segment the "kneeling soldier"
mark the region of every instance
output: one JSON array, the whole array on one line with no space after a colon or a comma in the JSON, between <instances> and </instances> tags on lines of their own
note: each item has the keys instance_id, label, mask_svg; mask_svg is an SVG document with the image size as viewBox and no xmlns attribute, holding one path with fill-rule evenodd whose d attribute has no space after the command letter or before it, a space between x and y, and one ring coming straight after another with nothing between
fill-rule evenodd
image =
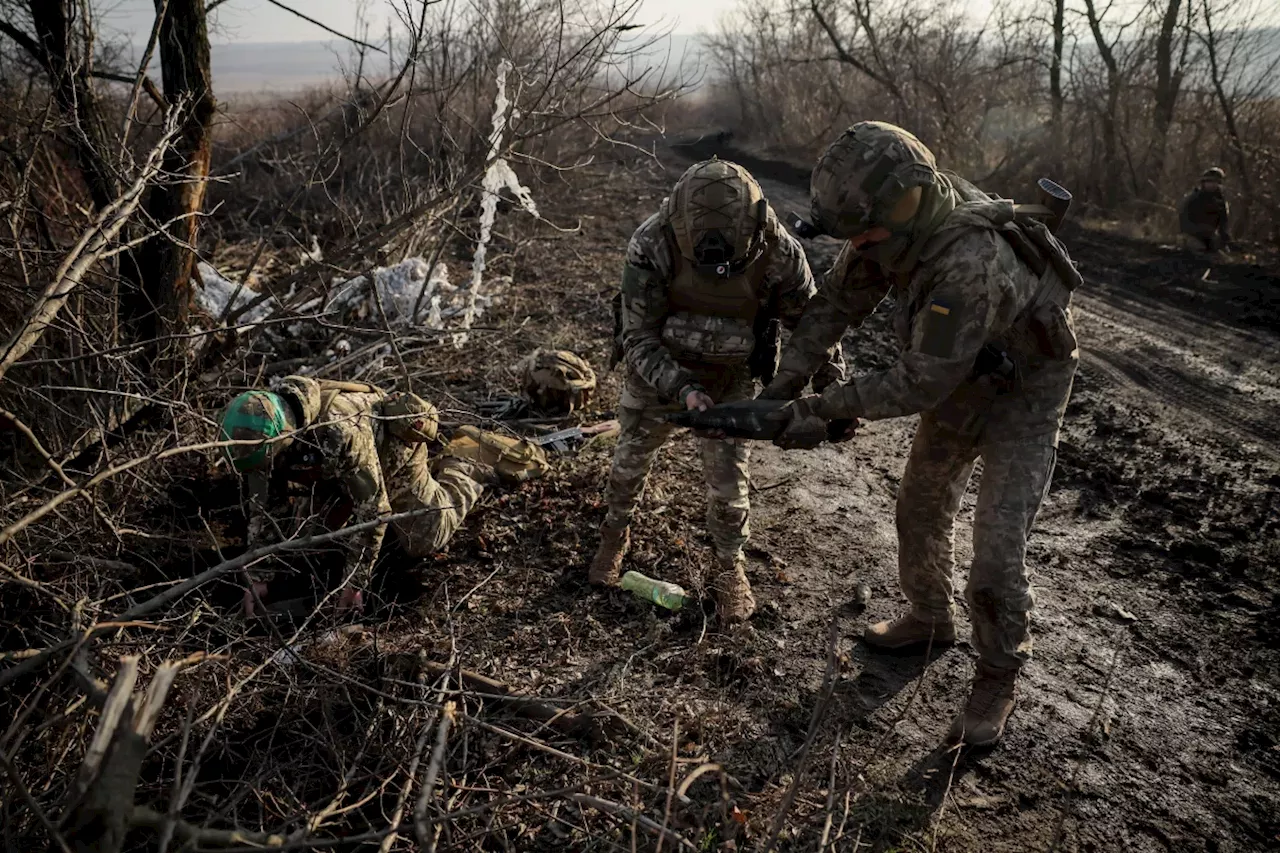
<instances>
[{"instance_id":1,"label":"kneeling soldier","mask_svg":"<svg viewBox=\"0 0 1280 853\"><path fill-rule=\"evenodd\" d=\"M436 437L439 416L434 406L412 393L387 395L372 386L291 376L281 381L275 391L250 390L234 398L222 416L222 439L259 442L227 446L226 453L234 468L248 477L250 504L249 547L263 546L269 474L312 487L313 507L324 510L324 522L332 528L371 522L395 513L421 511L391 524L409 556L422 557L443 548L483 492L484 466L446 455L432 465L427 447ZM350 579L339 596L338 608L362 607L361 589L366 588L385 535L386 523L375 524L343 540L348 554L346 576ZM245 611L252 615L266 592L266 584L251 575L252 588L245 592Z\"/></svg>"}]
</instances>

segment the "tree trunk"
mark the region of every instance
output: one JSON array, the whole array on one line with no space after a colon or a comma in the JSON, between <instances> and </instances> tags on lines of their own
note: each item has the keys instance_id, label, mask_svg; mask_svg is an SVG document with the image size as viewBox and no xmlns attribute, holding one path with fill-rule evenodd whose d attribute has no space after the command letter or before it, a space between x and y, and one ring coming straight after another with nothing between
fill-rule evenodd
<instances>
[{"instance_id":1,"label":"tree trunk","mask_svg":"<svg viewBox=\"0 0 1280 853\"><path fill-rule=\"evenodd\" d=\"M1121 71L1111 43L1107 41L1102 28L1101 20L1093 0L1085 0L1087 19L1097 48L1106 70L1107 78L1107 93L1105 110L1100 117L1103 141L1104 173L1103 199L1105 207L1110 210L1116 207L1120 199L1120 174L1121 164L1119 148L1119 104L1122 87Z\"/></svg>"},{"instance_id":2,"label":"tree trunk","mask_svg":"<svg viewBox=\"0 0 1280 853\"><path fill-rule=\"evenodd\" d=\"M82 46L71 30L73 18L68 9L68 0L29 0L29 7L36 34L38 55L49 78L55 100L69 124L62 135L64 141L72 150L96 210L103 210L120 195L122 188L110 166L109 137L91 81L92 57L87 46Z\"/></svg>"},{"instance_id":3,"label":"tree trunk","mask_svg":"<svg viewBox=\"0 0 1280 853\"><path fill-rule=\"evenodd\" d=\"M1183 75L1181 66L1174 68L1174 38L1181 7L1181 0L1167 0L1155 46L1156 76L1153 111L1153 123L1152 158L1150 178L1141 189L1143 197L1152 198L1162 182L1167 154L1168 134L1173 121Z\"/></svg>"},{"instance_id":4,"label":"tree trunk","mask_svg":"<svg viewBox=\"0 0 1280 853\"><path fill-rule=\"evenodd\" d=\"M1254 187L1247 157L1237 121L1234 100L1226 90L1226 71L1220 63L1218 52L1218 34L1215 30L1210 6L1207 0L1203 6L1203 16L1206 32L1202 38L1210 64L1210 74L1215 96L1222 114L1241 192L1241 201L1232 225L1232 234L1244 234L1248 229L1254 197Z\"/></svg>"},{"instance_id":5,"label":"tree trunk","mask_svg":"<svg viewBox=\"0 0 1280 853\"><path fill-rule=\"evenodd\" d=\"M160 230L141 245L136 256L138 273L134 285L122 297L122 312L130 319L136 339L146 341L181 332L186 327L199 224L211 160L211 127L216 108L212 85L206 16L204 0L169 0L160 29L159 44L165 98L169 104L184 110L180 134L165 158L163 168L170 178L153 186L144 207L148 217ZM154 361L161 347L152 346L147 361Z\"/></svg>"},{"instance_id":6,"label":"tree trunk","mask_svg":"<svg viewBox=\"0 0 1280 853\"><path fill-rule=\"evenodd\" d=\"M1051 107L1051 119L1056 139L1061 139L1056 134L1060 131L1065 102L1061 81L1064 55L1065 31L1065 0L1054 0L1055 5L1052 28L1053 44L1049 76Z\"/></svg>"}]
</instances>

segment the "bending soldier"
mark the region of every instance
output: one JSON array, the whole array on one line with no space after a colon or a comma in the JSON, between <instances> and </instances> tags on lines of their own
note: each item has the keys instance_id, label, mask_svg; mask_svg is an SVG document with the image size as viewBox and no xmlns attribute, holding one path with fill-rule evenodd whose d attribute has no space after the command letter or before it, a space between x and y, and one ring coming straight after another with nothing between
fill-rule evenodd
<instances>
[{"instance_id":1,"label":"bending soldier","mask_svg":"<svg viewBox=\"0 0 1280 853\"><path fill-rule=\"evenodd\" d=\"M254 390L240 394L228 406L221 421L223 440L249 440L261 443L227 446L227 454L234 468L248 477L250 506L249 547L266 545L268 474L312 488L311 510L330 528L369 523L393 513L421 511L391 524L409 556L423 557L443 547L481 495L483 471L475 463L445 455L432 467L427 446L437 435L438 417L435 406L410 393L387 396L372 386L289 376L273 391ZM375 523L343 540L348 555L345 585L337 601L340 609L362 606L362 589L366 589L388 525ZM250 575L252 586L245 594L245 611L252 615L267 592L265 578Z\"/></svg>"},{"instance_id":2,"label":"bending soldier","mask_svg":"<svg viewBox=\"0 0 1280 853\"><path fill-rule=\"evenodd\" d=\"M954 520L978 456L985 462L974 522L974 555L966 591L979 661L971 695L948 737L979 746L997 742L1014 705L1016 676L1031 654L1030 613L1034 602L1025 562L1027 538L1050 481L1059 431L1079 357L1070 318L1070 293L1081 280L1064 249L1042 223L1015 218L1012 202L989 197L959 177L938 171L933 154L911 134L888 123L862 122L849 129L823 153L812 175L812 213L817 229L848 241L784 352L778 375L765 394L793 398L847 326L860 324L891 290L896 302L895 326L902 349L896 364L791 402L779 444L786 447L812 447L825 438L827 420L922 415L896 499L900 580L911 609L899 618L867 627L866 642L887 649L952 643L955 637L952 577Z\"/></svg>"},{"instance_id":3,"label":"bending soldier","mask_svg":"<svg viewBox=\"0 0 1280 853\"><path fill-rule=\"evenodd\" d=\"M1227 247L1230 242L1229 221L1230 207L1221 188L1226 175L1221 168L1213 167L1203 173L1199 185L1184 196L1178 207L1180 232L1199 242L1204 251L1212 252Z\"/></svg>"},{"instance_id":4,"label":"bending soldier","mask_svg":"<svg viewBox=\"0 0 1280 853\"><path fill-rule=\"evenodd\" d=\"M605 494L608 511L588 577L593 584L617 585L629 540L629 525L657 451L676 428L662 421L660 408L672 402L692 410L753 395L753 376L770 377L776 367L776 323L793 328L816 290L800 244L781 228L758 183L743 167L716 159L695 164L684 173L661 208L635 231L628 248L620 295L619 342L627 375L619 406L621 430ZM717 555L711 582L721 620L729 623L750 618L756 604L745 572L743 549L749 535L748 444L741 440L701 438L704 481L707 487L707 524ZM832 346L818 384L843 376L838 346Z\"/></svg>"}]
</instances>

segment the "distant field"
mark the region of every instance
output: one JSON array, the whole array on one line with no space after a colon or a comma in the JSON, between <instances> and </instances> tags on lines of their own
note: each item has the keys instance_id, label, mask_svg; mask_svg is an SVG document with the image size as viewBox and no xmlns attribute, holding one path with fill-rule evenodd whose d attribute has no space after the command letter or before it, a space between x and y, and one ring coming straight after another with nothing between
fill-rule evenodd
<instances>
[{"instance_id":1,"label":"distant field","mask_svg":"<svg viewBox=\"0 0 1280 853\"><path fill-rule=\"evenodd\" d=\"M349 44L337 40L300 42L216 44L212 46L212 61L215 84L220 96L231 94L283 94L337 79L354 70L355 57ZM626 70L632 73L639 67L667 68L668 78L685 62L688 67L681 73L688 79L702 75L698 60L698 36L673 35L665 37L642 55L618 64L617 73ZM387 58L376 53L370 61L374 63L369 76L377 78L387 73Z\"/></svg>"}]
</instances>

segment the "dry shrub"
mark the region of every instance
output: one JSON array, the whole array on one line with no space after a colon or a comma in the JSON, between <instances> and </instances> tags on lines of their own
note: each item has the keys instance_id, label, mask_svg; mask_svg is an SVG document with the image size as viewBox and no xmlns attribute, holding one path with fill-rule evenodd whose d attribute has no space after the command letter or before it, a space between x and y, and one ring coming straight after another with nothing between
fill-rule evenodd
<instances>
[{"instance_id":1,"label":"dry shrub","mask_svg":"<svg viewBox=\"0 0 1280 853\"><path fill-rule=\"evenodd\" d=\"M1277 228L1271 144L1278 130L1276 72L1280 65L1280 36L1266 26L1275 10L1243 0L1190 4L1175 0L1132 8L1064 0L1062 23L1055 27L1050 6L1044 15L1030 14L1016 4L999 4L986 22L969 21L962 6L945 0L821 0L799 4L768 0L743 0L707 47L718 71L714 96L704 99L703 120L798 163L811 161L822 146L848 124L875 117L912 129L951 168L1002 194L1025 196L1037 176L1048 173L1071 188L1080 201L1152 234L1171 235L1176 226L1173 208L1208 165L1222 165L1228 172L1238 238L1273 239Z\"/></svg>"}]
</instances>

